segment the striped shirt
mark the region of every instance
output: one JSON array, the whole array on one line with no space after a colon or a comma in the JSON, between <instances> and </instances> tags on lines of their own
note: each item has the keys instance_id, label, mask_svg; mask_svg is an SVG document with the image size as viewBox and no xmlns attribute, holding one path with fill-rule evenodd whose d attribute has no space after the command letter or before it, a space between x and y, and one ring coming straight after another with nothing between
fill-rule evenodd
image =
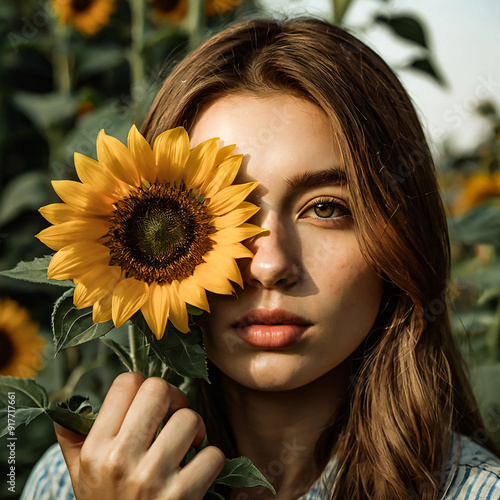
<instances>
[{"instance_id":1,"label":"striped shirt","mask_svg":"<svg viewBox=\"0 0 500 500\"><path fill-rule=\"evenodd\" d=\"M442 485L440 500L500 500L500 459L474 441L467 437L454 434L450 442L446 459L442 471L438 471L442 480ZM21 495L21 500L75 500L68 471L61 452L57 444L50 447L44 455L35 466ZM303 495L299 500L328 500L330 496L328 489L335 474L336 460L332 460L323 473L307 494ZM409 490L407 500L416 500L422 497L417 492Z\"/></svg>"}]
</instances>

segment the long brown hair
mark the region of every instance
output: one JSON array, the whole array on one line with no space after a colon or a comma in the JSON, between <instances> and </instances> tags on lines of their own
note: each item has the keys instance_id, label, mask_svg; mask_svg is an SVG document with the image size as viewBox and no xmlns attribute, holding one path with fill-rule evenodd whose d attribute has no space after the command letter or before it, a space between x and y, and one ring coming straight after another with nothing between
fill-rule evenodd
<instances>
[{"instance_id":1,"label":"long brown hair","mask_svg":"<svg viewBox=\"0 0 500 500\"><path fill-rule=\"evenodd\" d=\"M326 112L332 124L332 137L341 147L357 237L365 258L386 281L383 307L372 332L352 356L353 371L347 400L317 443L317 462L322 466L335 454L339 463L332 487L331 499L365 499L438 498L443 462L451 432L456 432L476 438L477 431L485 429L449 324L446 294L450 263L446 221L430 152L414 109L405 91L390 69L374 52L348 33L323 21L308 18L284 21L254 20L233 26L211 38L180 63L166 80L145 121L143 132L150 142L163 130L180 125L191 129L200 111L216 99L234 93L266 94L284 92L312 101ZM210 422L224 417L215 375L212 386L202 390L203 399L210 408L205 410L210 438L228 453L232 453L230 432L222 436ZM482 444L498 454L494 444L484 431Z\"/></svg>"}]
</instances>

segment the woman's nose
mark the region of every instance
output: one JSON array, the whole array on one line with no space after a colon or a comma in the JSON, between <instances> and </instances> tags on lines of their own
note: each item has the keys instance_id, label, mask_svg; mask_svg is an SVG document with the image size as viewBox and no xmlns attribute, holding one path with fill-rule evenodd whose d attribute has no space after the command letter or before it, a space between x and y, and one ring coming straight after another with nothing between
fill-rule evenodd
<instances>
[{"instance_id":1,"label":"woman's nose","mask_svg":"<svg viewBox=\"0 0 500 500\"><path fill-rule=\"evenodd\" d=\"M274 288L279 288L283 289L291 287L299 281L300 273L300 268L298 264L298 255L300 255L300 250L297 244L286 230L280 224L272 223L263 225L270 230L270 235L258 237L247 245L254 254L253 258L242 271L243 278L246 284L259 288L271 289Z\"/></svg>"}]
</instances>

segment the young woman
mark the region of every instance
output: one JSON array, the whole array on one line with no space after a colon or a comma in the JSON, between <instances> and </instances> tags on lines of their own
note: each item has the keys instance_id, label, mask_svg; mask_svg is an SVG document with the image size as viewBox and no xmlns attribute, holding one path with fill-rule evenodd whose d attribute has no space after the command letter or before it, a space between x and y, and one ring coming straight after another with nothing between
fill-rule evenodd
<instances>
[{"instance_id":1,"label":"young woman","mask_svg":"<svg viewBox=\"0 0 500 500\"><path fill-rule=\"evenodd\" d=\"M246 154L237 182L260 181L249 200L261 207L253 221L271 232L247 242L255 257L240 262L245 285L236 297L210 295L211 313L201 319L212 384L198 384L198 414L189 408L184 393L160 379L144 379L136 374L121 374L111 388L87 439L55 426L77 499L201 499L222 467L224 456L247 455L275 486L278 499L500 499L500 459L482 421L450 329L446 308L446 289L449 277L449 251L445 218L429 150L411 102L395 76L378 56L348 33L319 20L301 19L288 21L256 20L233 26L210 39L180 63L165 82L142 128L149 142L166 129L181 125L188 129L193 147L208 138L220 137L223 144L238 144L235 152ZM35 492L52 489L54 498L72 498L68 472L56 447L36 466L23 498L52 498ZM184 468L178 467L187 449L206 435L213 446L204 449ZM228 499L273 499L271 492L259 490L230 491ZM174 412L156 441L151 445L155 431L169 410Z\"/></svg>"}]
</instances>

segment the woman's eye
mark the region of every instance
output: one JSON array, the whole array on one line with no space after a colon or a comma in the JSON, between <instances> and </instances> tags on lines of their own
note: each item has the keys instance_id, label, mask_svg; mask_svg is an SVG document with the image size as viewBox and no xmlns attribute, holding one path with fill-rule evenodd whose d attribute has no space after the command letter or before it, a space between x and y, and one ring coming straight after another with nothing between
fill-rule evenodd
<instances>
[{"instance_id":1,"label":"woman's eye","mask_svg":"<svg viewBox=\"0 0 500 500\"><path fill-rule=\"evenodd\" d=\"M348 208L338 203L332 202L318 202L313 205L309 208L303 212L302 217L311 217L317 219L335 219L346 215L350 215L350 212Z\"/></svg>"},{"instance_id":2,"label":"woman's eye","mask_svg":"<svg viewBox=\"0 0 500 500\"><path fill-rule=\"evenodd\" d=\"M335 206L331 203L319 203L321 204L316 204L313 208L314 211L317 216L321 218L329 218L333 216L336 211L337 206Z\"/></svg>"}]
</instances>

